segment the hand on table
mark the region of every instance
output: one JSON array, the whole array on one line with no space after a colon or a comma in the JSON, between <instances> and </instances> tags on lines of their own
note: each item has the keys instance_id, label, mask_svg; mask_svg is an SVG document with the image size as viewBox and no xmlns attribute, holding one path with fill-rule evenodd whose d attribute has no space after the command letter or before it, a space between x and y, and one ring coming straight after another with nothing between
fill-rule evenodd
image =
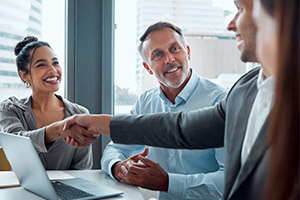
<instances>
[{"instance_id":1,"label":"hand on table","mask_svg":"<svg viewBox=\"0 0 300 200\"><path fill-rule=\"evenodd\" d=\"M145 157L148 153L148 147L141 153L133 156L121 162L116 163L113 169L113 173L116 178L122 182L125 183L153 190L166 191L168 190L168 185L169 179L168 175L159 164Z\"/></svg>"},{"instance_id":2,"label":"hand on table","mask_svg":"<svg viewBox=\"0 0 300 200\"><path fill-rule=\"evenodd\" d=\"M115 178L121 181L121 176L120 178L119 173L123 173L121 171L121 166L126 166L124 165L128 162L129 163L138 163L139 159L138 158L139 155L143 156L147 156L149 151L150 150L146 147L143 152L140 153L132 156L128 158L125 160L115 163L112 168L112 173Z\"/></svg>"}]
</instances>

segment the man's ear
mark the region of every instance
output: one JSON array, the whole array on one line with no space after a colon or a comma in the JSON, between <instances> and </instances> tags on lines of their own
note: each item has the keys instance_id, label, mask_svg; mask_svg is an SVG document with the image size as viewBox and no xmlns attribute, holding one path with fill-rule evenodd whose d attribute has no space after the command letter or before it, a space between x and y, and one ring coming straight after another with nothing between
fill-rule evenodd
<instances>
[{"instance_id":1,"label":"man's ear","mask_svg":"<svg viewBox=\"0 0 300 200\"><path fill-rule=\"evenodd\" d=\"M144 62L143 61L143 65L146 70L147 70L150 75L153 75L153 73L149 66Z\"/></svg>"},{"instance_id":2,"label":"man's ear","mask_svg":"<svg viewBox=\"0 0 300 200\"><path fill-rule=\"evenodd\" d=\"M192 59L191 58L191 54L189 45L187 45L187 48L188 60Z\"/></svg>"}]
</instances>

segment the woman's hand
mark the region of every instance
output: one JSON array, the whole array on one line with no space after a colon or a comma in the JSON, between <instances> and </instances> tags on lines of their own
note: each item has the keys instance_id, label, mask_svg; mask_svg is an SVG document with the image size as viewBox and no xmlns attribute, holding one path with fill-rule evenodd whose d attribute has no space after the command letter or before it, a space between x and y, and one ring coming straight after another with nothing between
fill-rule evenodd
<instances>
[{"instance_id":1,"label":"woman's hand","mask_svg":"<svg viewBox=\"0 0 300 200\"><path fill-rule=\"evenodd\" d=\"M68 137L72 138L81 144L81 146L86 146L90 144L96 140L97 138L94 133L94 132L87 130L84 128L76 124L74 124L67 129L64 129L65 124L64 121L60 121L52 124L46 127L45 134L45 142L48 143L52 142L58 139L59 138L64 137L64 138Z\"/></svg>"}]
</instances>

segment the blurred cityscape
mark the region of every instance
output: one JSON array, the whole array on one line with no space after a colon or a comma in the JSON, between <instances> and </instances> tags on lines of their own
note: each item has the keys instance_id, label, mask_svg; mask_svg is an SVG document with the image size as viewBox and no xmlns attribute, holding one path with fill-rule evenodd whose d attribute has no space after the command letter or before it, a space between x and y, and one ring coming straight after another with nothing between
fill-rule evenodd
<instances>
[{"instance_id":1,"label":"blurred cityscape","mask_svg":"<svg viewBox=\"0 0 300 200\"><path fill-rule=\"evenodd\" d=\"M250 68L252 68L252 64L248 63L246 64L240 61L240 54L236 46L236 41L234 33L226 30L226 19L234 14L232 10L226 10L220 6L214 6L213 0L136 0L136 46L138 46L140 37L149 25L159 21L167 21L179 26L182 30L191 49L191 59L190 66L198 75L202 76L222 85L229 89L237 79ZM157 81L154 76L150 76L144 68L142 64L142 59L136 50L136 67L135 71L136 83L136 90L130 94L128 90L128 95L136 94L137 97L146 90L154 87L158 85ZM116 113L128 113L131 106L120 105L116 101L115 109ZM121 97L116 92L116 100ZM116 74L118 66L116 66ZM116 27L119 27L118 22Z\"/></svg>"},{"instance_id":2,"label":"blurred cityscape","mask_svg":"<svg viewBox=\"0 0 300 200\"><path fill-rule=\"evenodd\" d=\"M25 96L30 93L30 90L26 89L18 76L15 60L14 49L15 45L27 35L33 35L39 37L41 36L41 28L42 24L41 20L42 12L42 0L13 1L9 0L1 0L0 13L0 91L0 101L1 101L12 95L17 96Z\"/></svg>"},{"instance_id":3,"label":"blurred cityscape","mask_svg":"<svg viewBox=\"0 0 300 200\"><path fill-rule=\"evenodd\" d=\"M50 44L57 56L62 67L64 67L64 44L65 0L0 0L0 102L11 96L15 96L19 98L28 97L31 93L31 89L26 89L20 78L19 78L15 61L14 49L15 45L25 37L29 35L37 37L39 40L46 41ZM63 71L62 83L58 94L63 95L64 93L64 69Z\"/></svg>"},{"instance_id":4,"label":"blurred cityscape","mask_svg":"<svg viewBox=\"0 0 300 200\"><path fill-rule=\"evenodd\" d=\"M252 67L252 64L245 64L240 61L234 34L226 30L226 20L229 16L234 14L232 10L227 10L221 6L214 6L213 0L130 0L126 1L120 0L116 0L116 7L120 4L130 4L135 10L133 17L134 25L128 23L128 19L123 12L132 12L126 7L122 7L123 13L116 12L116 19L120 18L124 18L125 22L116 21L117 28L116 31L121 31L121 35L126 34L121 23L125 23L124 27L133 38L131 42L133 49L126 52L121 48L130 48L122 43L116 42L115 50L122 50L121 54L127 58L125 62L128 66L133 66L133 71L127 70L124 73L124 60L117 52L115 55L115 72L116 76L115 81L115 113L127 113L130 109L139 95L148 89L157 86L158 84L154 76L150 76L142 65L142 61L136 49L140 37L148 26L158 21L167 21L175 24L182 28L185 38L191 49L191 58L190 67L199 75L208 78L228 88L246 71ZM5 0L0 0L0 98L0 102L10 96L24 97L30 95L31 89L26 89L18 76L15 63L14 46L27 35L33 35L40 38L45 34L41 32L45 20L42 16L43 14L43 4L51 2L54 6L58 6L57 2L46 0L21 0L17 1ZM47 35L46 41L49 41L52 47L53 41L63 39L63 34L49 38L54 34L50 31L45 31ZM128 82L134 82L134 87L129 86L119 83L121 80L120 76ZM56 19L54 15L50 15L51 20L57 23L65 19ZM55 50L62 51L59 57L63 61L63 48L55 48ZM60 8L64 1L60 0ZM129 62L133 59L133 65ZM134 30L130 29L134 26Z\"/></svg>"}]
</instances>

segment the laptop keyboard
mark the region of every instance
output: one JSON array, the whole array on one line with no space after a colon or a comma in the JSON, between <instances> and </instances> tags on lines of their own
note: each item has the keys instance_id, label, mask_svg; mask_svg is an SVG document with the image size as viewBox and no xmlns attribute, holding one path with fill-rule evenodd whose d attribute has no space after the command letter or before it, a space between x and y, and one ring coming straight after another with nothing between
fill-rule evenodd
<instances>
[{"instance_id":1,"label":"laptop keyboard","mask_svg":"<svg viewBox=\"0 0 300 200\"><path fill-rule=\"evenodd\" d=\"M93 196L95 196L91 194L83 191L79 189L73 187L57 181L53 181L51 182L56 192L56 193L60 199L67 200L84 198Z\"/></svg>"}]
</instances>

